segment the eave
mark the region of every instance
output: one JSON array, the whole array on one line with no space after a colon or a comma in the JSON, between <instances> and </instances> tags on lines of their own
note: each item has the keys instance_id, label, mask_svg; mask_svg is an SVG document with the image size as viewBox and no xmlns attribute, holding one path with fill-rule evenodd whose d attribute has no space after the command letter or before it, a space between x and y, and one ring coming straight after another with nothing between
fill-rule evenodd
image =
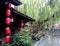
<instances>
[{"instance_id":1,"label":"eave","mask_svg":"<svg viewBox=\"0 0 60 46\"><path fill-rule=\"evenodd\" d=\"M1 3L9 2L16 6L23 4L19 1L17 0L0 0L0 4Z\"/></svg>"}]
</instances>

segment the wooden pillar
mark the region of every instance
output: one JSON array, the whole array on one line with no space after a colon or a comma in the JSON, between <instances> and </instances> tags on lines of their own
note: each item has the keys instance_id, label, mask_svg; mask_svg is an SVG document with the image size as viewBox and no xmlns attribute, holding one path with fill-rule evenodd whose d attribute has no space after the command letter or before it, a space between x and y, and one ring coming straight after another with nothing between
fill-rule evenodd
<instances>
[{"instance_id":1,"label":"wooden pillar","mask_svg":"<svg viewBox=\"0 0 60 46\"><path fill-rule=\"evenodd\" d=\"M22 34L23 29L24 25L24 21L22 20L20 20L20 34Z\"/></svg>"},{"instance_id":2,"label":"wooden pillar","mask_svg":"<svg viewBox=\"0 0 60 46\"><path fill-rule=\"evenodd\" d=\"M33 32L33 21L31 21L30 24L30 35L32 38Z\"/></svg>"},{"instance_id":3,"label":"wooden pillar","mask_svg":"<svg viewBox=\"0 0 60 46\"><path fill-rule=\"evenodd\" d=\"M11 3L7 3L7 8L5 14L6 15L5 24L6 24L5 31L6 36L4 37L4 41L7 45L10 41L10 37L11 31L9 26L11 22L10 20L11 18L10 19L11 13L11 9L10 11L11 5Z\"/></svg>"}]
</instances>

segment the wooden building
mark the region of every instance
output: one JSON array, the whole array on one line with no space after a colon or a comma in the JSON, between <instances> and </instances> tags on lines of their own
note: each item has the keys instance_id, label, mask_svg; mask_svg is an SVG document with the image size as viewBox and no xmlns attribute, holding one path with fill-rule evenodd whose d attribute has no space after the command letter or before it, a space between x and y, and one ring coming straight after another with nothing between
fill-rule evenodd
<instances>
[{"instance_id":1,"label":"wooden building","mask_svg":"<svg viewBox=\"0 0 60 46\"><path fill-rule=\"evenodd\" d=\"M24 14L17 10L17 6L23 4L18 0L0 0L0 39L4 39L5 41L3 42L9 43L9 40L10 38L7 37L9 37L16 32L17 29L20 28L20 32L22 30L25 24L26 23L30 21L31 21L31 27L32 25L32 21L36 21L35 20L28 16ZM14 8L12 6L13 4ZM32 32L32 27L31 30ZM7 40L5 39L9 39Z\"/></svg>"}]
</instances>

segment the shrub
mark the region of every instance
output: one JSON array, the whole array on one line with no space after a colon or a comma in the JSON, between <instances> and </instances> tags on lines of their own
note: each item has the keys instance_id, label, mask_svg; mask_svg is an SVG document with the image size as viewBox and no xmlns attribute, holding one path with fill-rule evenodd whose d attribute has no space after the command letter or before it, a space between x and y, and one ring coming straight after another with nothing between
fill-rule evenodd
<instances>
[{"instance_id":1,"label":"shrub","mask_svg":"<svg viewBox=\"0 0 60 46\"><path fill-rule=\"evenodd\" d=\"M25 30L24 30L21 36L20 32L16 33L18 34L14 34L11 38L11 42L10 45L13 46L32 46L32 39L29 35L29 31Z\"/></svg>"},{"instance_id":2,"label":"shrub","mask_svg":"<svg viewBox=\"0 0 60 46\"><path fill-rule=\"evenodd\" d=\"M40 40L41 35L38 33L35 35L36 40Z\"/></svg>"}]
</instances>

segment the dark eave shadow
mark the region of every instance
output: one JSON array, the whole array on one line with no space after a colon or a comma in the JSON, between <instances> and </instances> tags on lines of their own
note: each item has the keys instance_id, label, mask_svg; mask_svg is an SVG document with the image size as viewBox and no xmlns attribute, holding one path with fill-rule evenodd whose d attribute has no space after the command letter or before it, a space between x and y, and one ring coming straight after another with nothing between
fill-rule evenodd
<instances>
[{"instance_id":1,"label":"dark eave shadow","mask_svg":"<svg viewBox=\"0 0 60 46\"><path fill-rule=\"evenodd\" d=\"M15 10L16 9L11 8L11 11L13 15L11 15L15 17L14 18L19 20L23 20L26 21L24 22L35 21L34 19L24 14L19 11Z\"/></svg>"},{"instance_id":2,"label":"dark eave shadow","mask_svg":"<svg viewBox=\"0 0 60 46\"><path fill-rule=\"evenodd\" d=\"M9 2L15 5L16 6L23 4L19 1L17 0L0 0L0 3Z\"/></svg>"}]
</instances>

